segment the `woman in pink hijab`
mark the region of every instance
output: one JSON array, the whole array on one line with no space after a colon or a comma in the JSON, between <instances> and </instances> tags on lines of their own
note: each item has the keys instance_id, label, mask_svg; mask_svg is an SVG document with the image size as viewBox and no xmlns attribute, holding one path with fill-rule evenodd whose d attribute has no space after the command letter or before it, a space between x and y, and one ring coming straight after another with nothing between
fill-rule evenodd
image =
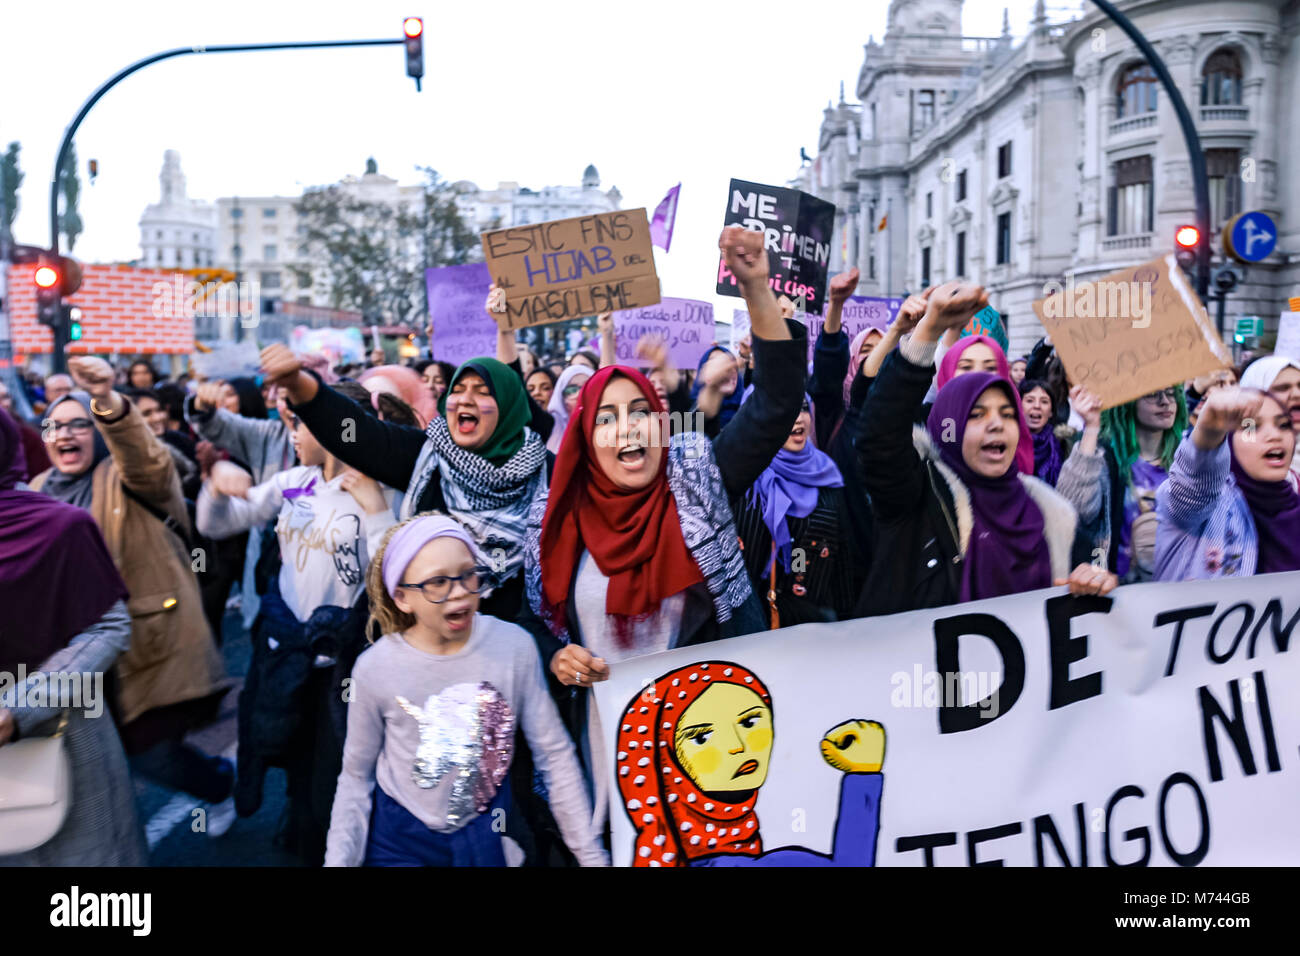
<instances>
[{"instance_id":1,"label":"woman in pink hijab","mask_svg":"<svg viewBox=\"0 0 1300 956\"><path fill-rule=\"evenodd\" d=\"M1000 345L992 338L982 335L961 337L943 356L936 373L935 388L940 390L956 377L973 372L991 372L1005 379L1010 379L1010 364ZM1025 419L1023 411L1017 402L1020 437L1015 459L1018 470L1023 474L1034 475L1033 436Z\"/></svg>"},{"instance_id":2,"label":"woman in pink hijab","mask_svg":"<svg viewBox=\"0 0 1300 956\"><path fill-rule=\"evenodd\" d=\"M367 369L357 380L372 393L385 392L396 396L414 409L419 417L422 429L437 413L436 401L421 378L413 369L396 365L385 365Z\"/></svg>"}]
</instances>

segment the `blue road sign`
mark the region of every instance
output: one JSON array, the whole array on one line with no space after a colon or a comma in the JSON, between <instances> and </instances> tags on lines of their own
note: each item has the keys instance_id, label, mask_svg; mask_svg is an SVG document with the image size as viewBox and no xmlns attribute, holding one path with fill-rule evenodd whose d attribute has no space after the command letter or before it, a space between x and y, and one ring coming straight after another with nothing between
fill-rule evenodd
<instances>
[{"instance_id":1,"label":"blue road sign","mask_svg":"<svg viewBox=\"0 0 1300 956\"><path fill-rule=\"evenodd\" d=\"M1258 262L1268 257L1276 247L1278 230L1273 220L1262 212L1252 211L1238 217L1231 232L1231 246L1239 259L1249 262Z\"/></svg>"}]
</instances>

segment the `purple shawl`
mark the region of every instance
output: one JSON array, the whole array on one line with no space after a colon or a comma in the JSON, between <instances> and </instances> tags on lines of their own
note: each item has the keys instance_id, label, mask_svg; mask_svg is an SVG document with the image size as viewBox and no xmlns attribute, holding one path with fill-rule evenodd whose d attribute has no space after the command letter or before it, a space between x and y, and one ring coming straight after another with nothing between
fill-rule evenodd
<instances>
[{"instance_id":1,"label":"purple shawl","mask_svg":"<svg viewBox=\"0 0 1300 956\"><path fill-rule=\"evenodd\" d=\"M113 563L97 525L86 510L57 502L46 495L15 489L26 473L20 433L14 420L0 408L0 608L0 671L14 672L20 664L33 669L99 619L117 600L127 598L127 590Z\"/></svg>"},{"instance_id":2,"label":"purple shawl","mask_svg":"<svg viewBox=\"0 0 1300 956\"><path fill-rule=\"evenodd\" d=\"M964 561L959 600L965 602L1050 587L1052 583L1050 556L1044 535L1045 523L1042 513L1027 492L1014 463L1002 477L988 478L978 475L964 462L962 444L970 411L982 393L990 387L1000 387L1019 409L1015 385L997 374L971 372L949 381L938 393L928 419L928 429L944 463L957 474L970 493L973 515L973 526ZM944 441L945 431L953 440Z\"/></svg>"},{"instance_id":3,"label":"purple shawl","mask_svg":"<svg viewBox=\"0 0 1300 956\"><path fill-rule=\"evenodd\" d=\"M784 567L789 571L792 557L792 540L786 517L807 518L817 506L820 489L824 487L843 487L844 482L838 468L829 456L816 447L811 424L806 444L801 452L791 452L783 448L779 450L769 466L760 475L748 493L748 500L761 508L763 518ZM813 408L811 399L805 396L811 412ZM744 393L746 399L753 390L752 386Z\"/></svg>"},{"instance_id":4,"label":"purple shawl","mask_svg":"<svg viewBox=\"0 0 1300 956\"><path fill-rule=\"evenodd\" d=\"M1050 419L1039 432L1033 434L1034 466L1034 475L1055 488L1063 464L1059 440L1056 435Z\"/></svg>"},{"instance_id":5,"label":"purple shawl","mask_svg":"<svg viewBox=\"0 0 1300 956\"><path fill-rule=\"evenodd\" d=\"M1300 497L1289 480L1274 482L1260 481L1248 475L1241 466L1235 453L1235 435L1229 441L1231 456L1231 472L1252 515L1257 532L1258 554L1256 570L1258 574L1300 570Z\"/></svg>"}]
</instances>

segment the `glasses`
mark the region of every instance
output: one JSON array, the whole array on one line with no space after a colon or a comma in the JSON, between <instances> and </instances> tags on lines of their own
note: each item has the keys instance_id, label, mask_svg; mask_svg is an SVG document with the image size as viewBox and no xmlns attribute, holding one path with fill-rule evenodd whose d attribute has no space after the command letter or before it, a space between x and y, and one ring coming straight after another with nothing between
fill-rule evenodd
<instances>
[{"instance_id":1,"label":"glasses","mask_svg":"<svg viewBox=\"0 0 1300 956\"><path fill-rule=\"evenodd\" d=\"M482 567L476 567L457 576L440 575L432 577L422 582L414 583L399 583L399 587L419 590L429 603L440 604L448 600L454 583L459 582L468 594L477 594L490 586L490 569Z\"/></svg>"},{"instance_id":2,"label":"glasses","mask_svg":"<svg viewBox=\"0 0 1300 956\"><path fill-rule=\"evenodd\" d=\"M60 432L65 430L71 434L84 434L92 430L94 425L90 419L82 418L78 418L60 422L46 419L42 423L43 431L49 436L57 436Z\"/></svg>"},{"instance_id":3,"label":"glasses","mask_svg":"<svg viewBox=\"0 0 1300 956\"><path fill-rule=\"evenodd\" d=\"M1144 398L1156 404L1159 404L1166 401L1171 404L1177 404L1177 389L1173 388L1170 388L1148 394Z\"/></svg>"}]
</instances>

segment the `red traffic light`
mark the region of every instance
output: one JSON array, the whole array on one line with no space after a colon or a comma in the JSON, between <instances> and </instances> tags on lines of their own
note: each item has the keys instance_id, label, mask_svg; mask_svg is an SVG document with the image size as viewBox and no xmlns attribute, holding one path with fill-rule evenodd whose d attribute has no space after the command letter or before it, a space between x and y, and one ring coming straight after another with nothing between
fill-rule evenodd
<instances>
[{"instance_id":1,"label":"red traffic light","mask_svg":"<svg viewBox=\"0 0 1300 956\"><path fill-rule=\"evenodd\" d=\"M423 22L421 18L415 17L406 17L403 22L403 31L405 36L409 38L415 38L421 36L423 29Z\"/></svg>"},{"instance_id":2,"label":"red traffic light","mask_svg":"<svg viewBox=\"0 0 1300 956\"><path fill-rule=\"evenodd\" d=\"M49 265L41 265L35 271L34 276L34 280L37 286L42 289L52 289L59 283L60 279L59 272L53 267Z\"/></svg>"},{"instance_id":3,"label":"red traffic light","mask_svg":"<svg viewBox=\"0 0 1300 956\"><path fill-rule=\"evenodd\" d=\"M1175 239L1177 245L1184 249L1194 249L1200 244L1200 233L1197 227L1190 225L1182 225L1176 230Z\"/></svg>"}]
</instances>

